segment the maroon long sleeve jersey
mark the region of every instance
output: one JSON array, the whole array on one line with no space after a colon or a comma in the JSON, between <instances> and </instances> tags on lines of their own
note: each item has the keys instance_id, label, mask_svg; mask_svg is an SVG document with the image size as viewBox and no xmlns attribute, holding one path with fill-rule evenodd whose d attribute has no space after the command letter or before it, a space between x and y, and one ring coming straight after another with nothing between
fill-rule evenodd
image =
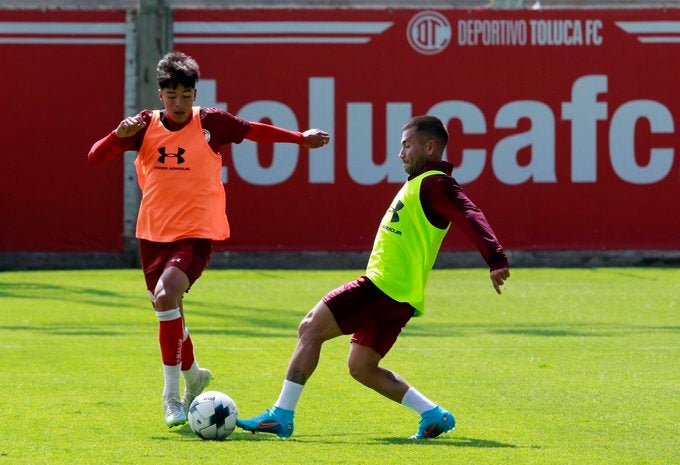
<instances>
[{"instance_id":1,"label":"maroon long sleeve jersey","mask_svg":"<svg viewBox=\"0 0 680 465\"><path fill-rule=\"evenodd\" d=\"M200 113L201 123L209 145L214 152L218 153L221 146L231 143L240 143L244 138L258 142L284 142L302 144L304 140L302 133L295 131L290 131L278 127L260 123L246 121L220 109L206 107L202 107ZM88 155L89 162L97 165L105 163L126 151L138 151L141 147L148 125L132 136L123 138L117 137L113 131L108 135L94 144ZM189 121L178 124L167 118L162 113L161 120L170 131L181 130ZM147 125L151 120L153 110L144 110L138 114Z\"/></svg>"},{"instance_id":2,"label":"maroon long sleeve jersey","mask_svg":"<svg viewBox=\"0 0 680 465\"><path fill-rule=\"evenodd\" d=\"M439 228L444 229L451 223L460 229L476 246L491 270L508 267L508 260L495 234L482 211L468 198L456 180L452 176L453 164L443 161L426 163L420 171L410 176L409 180L426 171L434 170L443 171L447 175L434 175L426 177L421 183L420 200L425 214L430 223Z\"/></svg>"}]
</instances>

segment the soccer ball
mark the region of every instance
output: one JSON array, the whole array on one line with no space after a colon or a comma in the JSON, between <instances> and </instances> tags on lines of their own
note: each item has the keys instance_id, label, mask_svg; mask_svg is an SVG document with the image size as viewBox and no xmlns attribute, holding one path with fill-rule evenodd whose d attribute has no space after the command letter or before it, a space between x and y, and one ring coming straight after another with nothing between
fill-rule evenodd
<instances>
[{"instance_id":1,"label":"soccer ball","mask_svg":"<svg viewBox=\"0 0 680 465\"><path fill-rule=\"evenodd\" d=\"M188 416L188 421L192 431L205 440L222 440L228 437L234 430L238 412L236 405L232 399L227 395L221 392L215 391L207 391L196 397L190 405Z\"/></svg>"}]
</instances>

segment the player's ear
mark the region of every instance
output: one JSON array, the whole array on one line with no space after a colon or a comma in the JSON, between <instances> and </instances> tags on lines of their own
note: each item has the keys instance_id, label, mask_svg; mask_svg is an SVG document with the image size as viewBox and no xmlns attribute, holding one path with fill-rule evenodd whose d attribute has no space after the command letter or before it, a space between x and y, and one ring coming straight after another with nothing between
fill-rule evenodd
<instances>
[{"instance_id":1,"label":"player's ear","mask_svg":"<svg viewBox=\"0 0 680 465\"><path fill-rule=\"evenodd\" d=\"M429 155L436 153L437 149L437 143L435 139L429 139L426 144L426 149Z\"/></svg>"}]
</instances>

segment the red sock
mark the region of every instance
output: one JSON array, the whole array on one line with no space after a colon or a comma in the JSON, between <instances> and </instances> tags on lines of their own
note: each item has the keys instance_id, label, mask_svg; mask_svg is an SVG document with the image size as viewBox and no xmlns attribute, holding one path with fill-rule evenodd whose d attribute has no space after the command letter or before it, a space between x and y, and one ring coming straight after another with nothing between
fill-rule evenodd
<instances>
[{"instance_id":1,"label":"red sock","mask_svg":"<svg viewBox=\"0 0 680 465\"><path fill-rule=\"evenodd\" d=\"M183 332L183 322L178 308L170 311L160 312L156 312L159 319L159 340L162 359L164 365L173 366L177 365L181 363Z\"/></svg>"},{"instance_id":2,"label":"red sock","mask_svg":"<svg viewBox=\"0 0 680 465\"><path fill-rule=\"evenodd\" d=\"M195 360L192 341L190 335L187 330L186 337L182 343L181 352L181 361L182 365L181 370L184 371L189 370L193 364Z\"/></svg>"}]
</instances>

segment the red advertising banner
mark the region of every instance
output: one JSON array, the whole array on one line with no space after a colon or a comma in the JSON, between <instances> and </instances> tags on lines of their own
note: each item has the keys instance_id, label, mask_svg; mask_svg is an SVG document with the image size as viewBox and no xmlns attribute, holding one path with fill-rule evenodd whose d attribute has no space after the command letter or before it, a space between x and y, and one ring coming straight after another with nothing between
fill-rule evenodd
<instances>
[{"instance_id":1,"label":"red advertising banner","mask_svg":"<svg viewBox=\"0 0 680 465\"><path fill-rule=\"evenodd\" d=\"M228 209L234 235L225 247L231 249L368 250L379 220L405 176L398 156L402 124L413 115L431 113L445 120L451 136L446 158L455 165L454 175L486 215L507 249L668 249L680 247L680 220L671 209L680 192L677 155L680 95L675 87L680 68L674 57L680 50L680 10L652 11L567 11L265 10L177 11L175 15L175 47L196 57L202 67L203 82L198 94L205 104L219 105L249 120L260 120L291 128L320 127L333 133L330 146L310 153L292 146L243 143L225 149ZM453 228L443 247L450 250L471 248L467 240Z\"/></svg>"},{"instance_id":2,"label":"red advertising banner","mask_svg":"<svg viewBox=\"0 0 680 465\"><path fill-rule=\"evenodd\" d=\"M291 129L323 128L332 134L331 144L314 152L292 145L243 143L222 148L232 238L217 247L221 250L369 250L381 215L406 177L398 157L402 124L413 115L430 113L444 120L451 134L446 156L469 197L485 212L506 250L680 249L680 220L672 208L680 193L678 163L680 95L675 88L680 66L674 58L680 49L680 10L511 11L489 10L233 10L174 11L175 48L193 55L201 65L198 104L221 107L248 120L268 122ZM0 33L0 52L7 67L2 80L15 96L1 120L9 129L0 195L3 221L0 243L3 250L120 250L122 225L122 166L86 167L85 156L91 143L111 130L122 116L124 59L121 31L116 27L105 36L116 43L39 43L8 41L12 34ZM124 24L122 13L49 13L51 22ZM444 244L446 250L471 249L471 245L454 226ZM76 27L75 32L58 32L75 39L86 30ZM37 21L10 18L2 11L0 21ZM22 35L41 38L41 31L28 31Z\"/></svg>"},{"instance_id":3,"label":"red advertising banner","mask_svg":"<svg viewBox=\"0 0 680 465\"><path fill-rule=\"evenodd\" d=\"M0 251L123 251L123 159L116 160L97 170L87 164L87 154L92 143L112 130L124 114L125 12L5 11L0 11L0 60L2 64L1 86L7 93L0 119L2 130L3 159L0 174Z\"/></svg>"}]
</instances>

